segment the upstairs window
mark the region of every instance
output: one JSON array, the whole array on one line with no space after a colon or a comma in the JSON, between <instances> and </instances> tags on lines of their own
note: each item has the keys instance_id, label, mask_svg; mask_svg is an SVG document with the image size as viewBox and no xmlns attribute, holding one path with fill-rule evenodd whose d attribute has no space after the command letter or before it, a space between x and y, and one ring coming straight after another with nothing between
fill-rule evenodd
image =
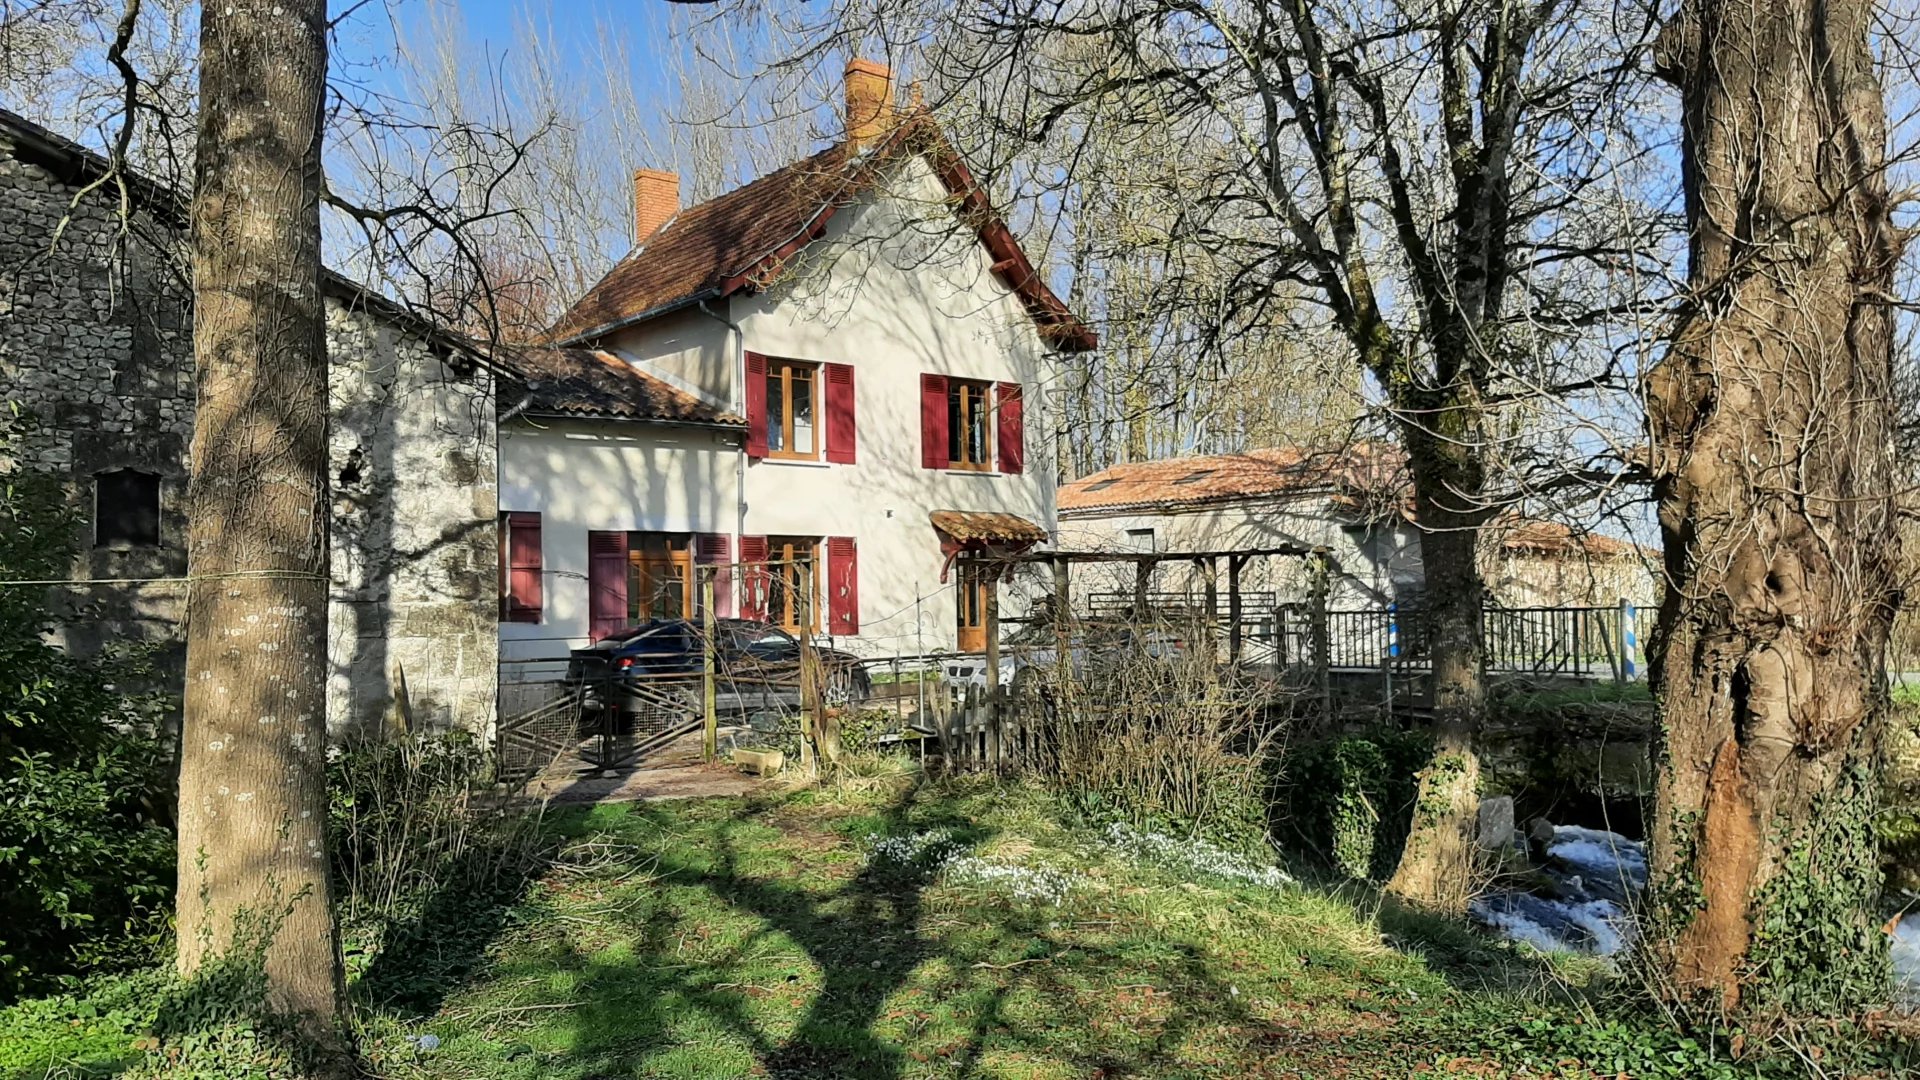
<instances>
[{"instance_id":1,"label":"upstairs window","mask_svg":"<svg viewBox=\"0 0 1920 1080\"><path fill-rule=\"evenodd\" d=\"M819 398L817 391L818 364L783 360L768 360L765 378L767 457L814 459L819 457L819 440L816 433L816 418Z\"/></svg>"},{"instance_id":2,"label":"upstairs window","mask_svg":"<svg viewBox=\"0 0 1920 1080\"><path fill-rule=\"evenodd\" d=\"M952 378L943 374L923 373L920 380L921 404L922 468L992 472L1020 475L1024 467L1024 406L1022 388L1016 383Z\"/></svg>"},{"instance_id":3,"label":"upstairs window","mask_svg":"<svg viewBox=\"0 0 1920 1080\"><path fill-rule=\"evenodd\" d=\"M947 387L948 423L948 467L953 469L982 471L991 470L992 464L989 424L992 384L984 381L949 379Z\"/></svg>"},{"instance_id":4,"label":"upstairs window","mask_svg":"<svg viewBox=\"0 0 1920 1080\"><path fill-rule=\"evenodd\" d=\"M95 475L95 546L103 548L157 547L160 543L160 477L155 474L132 469L120 469L100 473Z\"/></svg>"}]
</instances>

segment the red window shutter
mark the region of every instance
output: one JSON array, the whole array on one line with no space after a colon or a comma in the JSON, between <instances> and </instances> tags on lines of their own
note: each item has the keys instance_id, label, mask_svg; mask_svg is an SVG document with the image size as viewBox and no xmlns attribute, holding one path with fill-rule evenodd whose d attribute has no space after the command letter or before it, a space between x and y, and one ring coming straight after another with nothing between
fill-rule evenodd
<instances>
[{"instance_id":1,"label":"red window shutter","mask_svg":"<svg viewBox=\"0 0 1920 1080\"><path fill-rule=\"evenodd\" d=\"M588 536L589 571L588 575L590 636L593 641L598 641L625 627L629 620L627 588L628 582L628 533L621 531L589 531Z\"/></svg>"},{"instance_id":2,"label":"red window shutter","mask_svg":"<svg viewBox=\"0 0 1920 1080\"><path fill-rule=\"evenodd\" d=\"M850 365L830 363L824 365L825 379L826 458L829 463L854 464L856 459L855 388L854 370Z\"/></svg>"},{"instance_id":3,"label":"red window shutter","mask_svg":"<svg viewBox=\"0 0 1920 1080\"><path fill-rule=\"evenodd\" d=\"M764 620L766 607L768 543L765 536L741 536L740 541L740 561L743 565L742 582L742 594L739 601L740 616L745 619Z\"/></svg>"},{"instance_id":4,"label":"red window shutter","mask_svg":"<svg viewBox=\"0 0 1920 1080\"><path fill-rule=\"evenodd\" d=\"M744 397L747 423L746 451L749 458L758 459L766 457L768 452L766 386L767 362L765 355L752 352L745 352L745 375L746 381Z\"/></svg>"},{"instance_id":5,"label":"red window shutter","mask_svg":"<svg viewBox=\"0 0 1920 1080\"><path fill-rule=\"evenodd\" d=\"M999 471L1006 474L1021 474L1024 466L1024 429L1022 388L1020 384L1003 382L996 385L997 405L997 443Z\"/></svg>"},{"instance_id":6,"label":"red window shutter","mask_svg":"<svg viewBox=\"0 0 1920 1080\"><path fill-rule=\"evenodd\" d=\"M540 514L530 512L510 512L505 517L507 579L503 614L505 621L538 624L542 616L542 551Z\"/></svg>"},{"instance_id":7,"label":"red window shutter","mask_svg":"<svg viewBox=\"0 0 1920 1080\"><path fill-rule=\"evenodd\" d=\"M713 567L715 617L730 617L734 609L733 605L730 538L727 534L698 534L695 539L695 557L699 564Z\"/></svg>"},{"instance_id":8,"label":"red window shutter","mask_svg":"<svg viewBox=\"0 0 1920 1080\"><path fill-rule=\"evenodd\" d=\"M921 424L923 444L922 453L923 469L945 469L950 465L948 420L947 379L943 375L923 373L921 377Z\"/></svg>"},{"instance_id":9,"label":"red window shutter","mask_svg":"<svg viewBox=\"0 0 1920 1080\"><path fill-rule=\"evenodd\" d=\"M828 542L827 580L828 584L828 624L830 632L837 635L855 635L859 633L859 620L857 546L853 537L829 537Z\"/></svg>"}]
</instances>

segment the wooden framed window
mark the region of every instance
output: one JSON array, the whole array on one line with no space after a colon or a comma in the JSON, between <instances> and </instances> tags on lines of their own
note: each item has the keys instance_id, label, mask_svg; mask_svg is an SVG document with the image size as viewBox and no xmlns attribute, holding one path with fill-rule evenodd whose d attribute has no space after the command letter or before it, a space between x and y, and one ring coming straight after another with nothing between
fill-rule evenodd
<instances>
[{"instance_id":1,"label":"wooden framed window","mask_svg":"<svg viewBox=\"0 0 1920 1080\"><path fill-rule=\"evenodd\" d=\"M986 614L989 571L963 562L958 571L956 593L956 648L963 652L980 652L986 649Z\"/></svg>"},{"instance_id":2,"label":"wooden framed window","mask_svg":"<svg viewBox=\"0 0 1920 1080\"><path fill-rule=\"evenodd\" d=\"M992 452L993 438L990 432L993 386L990 382L948 378L947 383L947 467L956 470L988 471L992 469Z\"/></svg>"},{"instance_id":3,"label":"wooden framed window","mask_svg":"<svg viewBox=\"0 0 1920 1080\"><path fill-rule=\"evenodd\" d=\"M690 536L681 534L647 533L629 533L627 602L629 619L634 623L654 619L693 618L697 607L694 571L694 554Z\"/></svg>"},{"instance_id":4,"label":"wooden framed window","mask_svg":"<svg viewBox=\"0 0 1920 1080\"><path fill-rule=\"evenodd\" d=\"M813 538L768 537L765 620L791 633L812 632L819 630L818 543Z\"/></svg>"},{"instance_id":5,"label":"wooden framed window","mask_svg":"<svg viewBox=\"0 0 1920 1080\"><path fill-rule=\"evenodd\" d=\"M768 457L791 459L818 459L821 453L819 364L797 361L768 359L765 364L766 444Z\"/></svg>"}]
</instances>

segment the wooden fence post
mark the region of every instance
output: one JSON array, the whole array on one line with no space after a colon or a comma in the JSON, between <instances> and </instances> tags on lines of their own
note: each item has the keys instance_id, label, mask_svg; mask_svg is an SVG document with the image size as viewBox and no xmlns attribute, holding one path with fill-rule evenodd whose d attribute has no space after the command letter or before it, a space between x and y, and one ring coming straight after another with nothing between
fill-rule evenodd
<instances>
[{"instance_id":1,"label":"wooden fence post","mask_svg":"<svg viewBox=\"0 0 1920 1080\"><path fill-rule=\"evenodd\" d=\"M700 575L700 594L699 601L702 613L703 645L702 707L703 711L703 760L711 764L717 757L716 623L714 606L715 596L713 572L709 569Z\"/></svg>"}]
</instances>

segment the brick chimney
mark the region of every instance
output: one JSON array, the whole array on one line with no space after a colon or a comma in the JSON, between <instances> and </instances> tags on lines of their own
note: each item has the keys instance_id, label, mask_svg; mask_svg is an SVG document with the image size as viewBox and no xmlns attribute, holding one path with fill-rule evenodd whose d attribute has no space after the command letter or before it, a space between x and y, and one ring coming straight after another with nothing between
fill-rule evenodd
<instances>
[{"instance_id":1,"label":"brick chimney","mask_svg":"<svg viewBox=\"0 0 1920 1080\"><path fill-rule=\"evenodd\" d=\"M893 92L891 71L887 66L871 60L857 58L849 62L845 70L846 124L848 140L857 150L886 134L893 122Z\"/></svg>"},{"instance_id":2,"label":"brick chimney","mask_svg":"<svg viewBox=\"0 0 1920 1080\"><path fill-rule=\"evenodd\" d=\"M650 169L638 169L633 176L634 220L634 240L636 244L643 243L662 227L680 209L679 196L679 181L676 173Z\"/></svg>"}]
</instances>

